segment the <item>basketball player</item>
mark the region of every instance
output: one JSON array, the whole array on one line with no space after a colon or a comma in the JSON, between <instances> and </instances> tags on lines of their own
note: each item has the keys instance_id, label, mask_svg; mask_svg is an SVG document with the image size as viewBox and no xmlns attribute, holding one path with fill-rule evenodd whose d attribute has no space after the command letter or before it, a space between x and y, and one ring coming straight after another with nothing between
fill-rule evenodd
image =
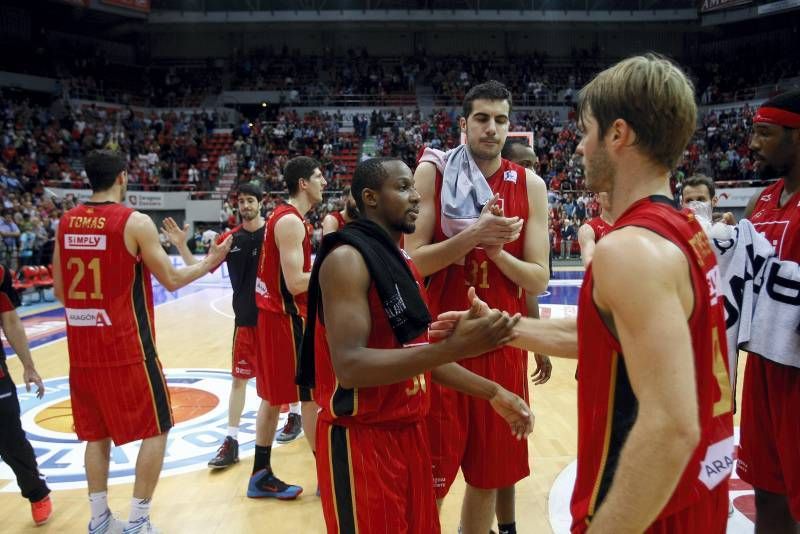
<instances>
[{"instance_id":1,"label":"basketball player","mask_svg":"<svg viewBox=\"0 0 800 534\"><path fill-rule=\"evenodd\" d=\"M495 512L499 529L499 534L507 534L514 531L516 523L515 518L515 486L511 486L497 489ZM501 153L502 158L533 172L538 162L538 157L525 138L507 137ZM552 371L552 365L548 356L544 354L535 353L534 358L537 365L536 369L531 376L534 385L540 385L549 381ZM526 292L527 317L539 318L539 307L537 295ZM552 272L552 262L548 247L548 264L549 272Z\"/></svg>"},{"instance_id":2,"label":"basketball player","mask_svg":"<svg viewBox=\"0 0 800 534\"><path fill-rule=\"evenodd\" d=\"M358 218L358 211L354 200L350 192L350 187L346 186L342 192L341 201L343 205L343 209L331 212L325 216L322 222L322 232L323 236L341 229L346 224Z\"/></svg>"},{"instance_id":3,"label":"basketball player","mask_svg":"<svg viewBox=\"0 0 800 534\"><path fill-rule=\"evenodd\" d=\"M296 386L295 378L305 322L308 284L311 270L311 243L304 219L309 210L322 201L322 191L326 184L318 162L312 158L301 156L289 160L284 171L284 178L289 194L288 203L275 208L267 222L256 278L256 303L259 309L257 330L258 342L257 389L261 401L256 424L256 451L253 469L247 493L252 498L271 497L282 499L295 499L302 491L301 487L284 483L273 474L271 466L271 449L281 405L301 401L303 430L313 453L315 449L315 434L317 407L311 398L311 390Z\"/></svg>"},{"instance_id":4,"label":"basketball player","mask_svg":"<svg viewBox=\"0 0 800 534\"><path fill-rule=\"evenodd\" d=\"M322 401L318 439L318 470L324 514L329 533L376 532L409 533L439 533L427 437L423 419L429 405L428 386L431 379L487 400L512 426L513 436L520 440L529 434L532 422L525 401L492 382L449 362L488 351L506 338L518 318L494 312L480 325L469 317L459 324L453 337L441 344L427 344L428 314L422 280L408 256L398 247L402 234L413 232L420 202L410 169L401 160L373 158L359 164L354 174L352 190L362 218L348 225L343 231L326 238L312 274L309 313L326 323L327 338L316 341L329 346L329 350L317 351L311 359L304 349L304 370L309 360L316 363L316 393Z\"/></svg>"},{"instance_id":5,"label":"basketball player","mask_svg":"<svg viewBox=\"0 0 800 534\"><path fill-rule=\"evenodd\" d=\"M756 498L756 532L771 533L800 532L800 455L797 450L800 439L800 423L795 412L800 403L800 369L780 364L751 353L747 358L742 399L740 447L737 468L740 478L754 485ZM800 163L800 91L795 90L773 98L762 105L755 116L750 146L753 153L758 174L764 179L779 178L776 182L752 198L745 212L745 217L772 242L780 259L800 261Z\"/></svg>"},{"instance_id":6,"label":"basketball player","mask_svg":"<svg viewBox=\"0 0 800 534\"><path fill-rule=\"evenodd\" d=\"M547 320L521 319L514 345L554 355L578 358L581 371L578 382L578 469L571 505L572 532L657 533L725 533L727 521L728 480L733 463L732 397L728 371L723 300L716 260L700 224L691 213L674 206L668 178L697 126L694 87L677 67L657 55L631 57L598 74L580 93L578 108L579 125L585 134L575 152L584 159L587 187L596 192L609 191L610 214L615 220L614 229L597 244L593 259L587 267L580 295L578 318ZM459 313L443 315L444 320L458 318ZM434 336L443 325L433 325Z\"/></svg>"},{"instance_id":7,"label":"basketball player","mask_svg":"<svg viewBox=\"0 0 800 534\"><path fill-rule=\"evenodd\" d=\"M20 408L15 385L10 375L6 362L5 352L0 349L0 457L13 471L22 496L30 502L33 520L37 526L45 524L51 518L53 507L49 496L50 490L38 468L36 457L20 421ZM16 310L21 304L18 293L13 287L10 271L0 264L0 320L5 337L23 365L23 380L29 393L32 384L36 385L38 398L42 398L45 392L45 388L32 360L24 328Z\"/></svg>"},{"instance_id":8,"label":"basketball player","mask_svg":"<svg viewBox=\"0 0 800 534\"><path fill-rule=\"evenodd\" d=\"M264 236L264 220L260 214L262 193L259 187L251 183L245 183L238 188L237 195L238 210L242 223L216 238L217 243L224 241L228 236L232 236L232 246L226 258L233 293L232 302L235 324L232 348L232 381L229 404L227 436L214 457L207 463L212 470L225 468L239 461L238 433L241 414L245 406L247 381L255 374L256 332L258 309L255 302L255 285L258 260ZM187 245L188 224L181 230L172 218L165 218L162 231L176 247L187 265L192 265L198 261L191 253Z\"/></svg>"},{"instance_id":9,"label":"basketball player","mask_svg":"<svg viewBox=\"0 0 800 534\"><path fill-rule=\"evenodd\" d=\"M459 157L456 168L471 170L457 175L456 182L442 186L449 169L439 172L433 163L419 163L414 179L422 198L416 232L408 236L407 248L422 276L431 278L428 286L432 314L467 308L465 286L474 285L491 306L505 309L511 313L526 313L525 293L537 295L545 289L549 280L546 185L533 172L502 158L500 154L509 130L511 94L500 82L492 81L473 87L465 97L460 127L468 143L450 158ZM511 486L529 474L527 442L515 440L504 431L505 423L485 401L433 386L431 410L428 419L437 499L444 498L460 466L468 483L460 515L464 534L487 533L495 513L496 489ZM527 400L526 353L516 348L505 347L498 349L502 354L488 353L459 363ZM455 190L466 181L495 195L482 208L473 204L475 190L448 214L444 214L443 192ZM461 212L475 213L472 224L463 225L468 219ZM507 532L515 532L515 525L503 525Z\"/></svg>"},{"instance_id":10,"label":"basketball player","mask_svg":"<svg viewBox=\"0 0 800 534\"><path fill-rule=\"evenodd\" d=\"M582 262L585 268L591 262L597 242L613 228L613 222L610 217L610 207L607 192L601 192L596 194L601 210L600 215L586 221L580 228L578 232L578 238Z\"/></svg>"},{"instance_id":11,"label":"basketball player","mask_svg":"<svg viewBox=\"0 0 800 534\"><path fill-rule=\"evenodd\" d=\"M224 259L230 248L231 238L213 245L207 257L197 264L175 269L160 244L158 230L149 217L121 204L125 196L128 180L125 155L110 150L95 150L85 158L85 169L93 191L89 201L68 211L60 219L53 262L54 292L65 308L70 366L70 394L76 433L81 440L86 441L85 462L92 518L87 526L90 533L118 532L123 525L112 517L107 505L107 484L111 439L117 446L142 439L137 460L131 512L123 533L130 534L156 532L150 522L150 502L160 475L169 429L174 425L168 391L155 346L153 303L150 273L169 291L175 291L207 273Z\"/></svg>"}]
</instances>

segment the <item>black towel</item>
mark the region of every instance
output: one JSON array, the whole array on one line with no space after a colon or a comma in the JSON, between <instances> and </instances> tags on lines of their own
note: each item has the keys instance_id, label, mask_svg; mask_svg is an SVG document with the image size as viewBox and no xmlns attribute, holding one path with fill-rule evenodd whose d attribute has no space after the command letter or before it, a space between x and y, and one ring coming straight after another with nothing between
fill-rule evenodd
<instances>
[{"instance_id":1,"label":"black towel","mask_svg":"<svg viewBox=\"0 0 800 534\"><path fill-rule=\"evenodd\" d=\"M431 321L429 311L421 295L413 274L407 263L403 252L381 226L367 219L359 219L348 224L342 230L324 236L312 269L308 293L308 317L301 350L301 356L296 378L296 384L313 389L315 376L314 359L314 334L317 315L324 324L319 276L320 266L330 252L341 244L351 245L361 253L396 338L402 345L420 336L428 327Z\"/></svg>"}]
</instances>

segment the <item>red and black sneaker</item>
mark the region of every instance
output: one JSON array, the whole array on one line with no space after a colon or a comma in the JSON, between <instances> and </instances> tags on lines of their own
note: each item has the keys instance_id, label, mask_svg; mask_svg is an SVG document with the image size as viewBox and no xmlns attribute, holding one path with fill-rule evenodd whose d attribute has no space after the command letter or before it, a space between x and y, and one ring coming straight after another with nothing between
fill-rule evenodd
<instances>
[{"instance_id":1,"label":"red and black sneaker","mask_svg":"<svg viewBox=\"0 0 800 534\"><path fill-rule=\"evenodd\" d=\"M215 457L208 462L208 467L214 469L222 469L239 462L239 446L238 441L230 436L227 436L224 442L219 448Z\"/></svg>"},{"instance_id":2,"label":"red and black sneaker","mask_svg":"<svg viewBox=\"0 0 800 534\"><path fill-rule=\"evenodd\" d=\"M283 444L289 443L295 440L300 436L302 429L302 418L300 414L288 413L287 421L276 439L277 442Z\"/></svg>"}]
</instances>

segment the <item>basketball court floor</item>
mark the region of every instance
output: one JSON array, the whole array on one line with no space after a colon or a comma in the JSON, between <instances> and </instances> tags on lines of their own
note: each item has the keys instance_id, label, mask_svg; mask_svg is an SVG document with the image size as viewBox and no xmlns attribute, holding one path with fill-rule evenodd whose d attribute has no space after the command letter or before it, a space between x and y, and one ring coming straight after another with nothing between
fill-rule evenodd
<instances>
[{"instance_id":1,"label":"basketball court floor","mask_svg":"<svg viewBox=\"0 0 800 534\"><path fill-rule=\"evenodd\" d=\"M239 438L241 463L221 472L212 472L205 466L226 434L233 316L230 302L231 292L222 267L219 276L201 280L175 294L155 286L157 346L170 388L177 425L171 432L162 476L154 498L152 517L154 525L167 534L225 534L254 532L315 534L325 532L319 499L315 497L316 481L312 456L304 438L274 449L272 461L276 474L288 482L301 485L306 491L296 501L252 500L245 496L254 451L255 415L259 403L251 380ZM67 376L68 360L62 310L50 302L21 308L34 359L48 390L42 401L19 387L23 424L36 451L38 461L50 484L55 511L49 524L34 528L27 502L20 497L10 468L0 461L0 514L3 533L52 533L67 534L85 532L89 516L83 467L83 446L73 435ZM547 384L530 388L536 419L534 432L529 439L532 475L517 485L517 527L520 534L567 533L570 520L568 504L574 475L577 427L575 369L574 361L553 358L553 375ZM137 444L112 449L109 497L110 508L120 517L127 520ZM540 300L544 318L576 315L576 305L582 271L554 272L554 279ZM753 533L754 500L752 488L735 478L731 482L731 499L735 508L727 532L736 534ZM460 504L464 489L463 479L458 479L444 505L441 521L443 533L457 533ZM18 359L10 355L8 365L16 383L20 385L22 372ZM744 357L739 363L739 393L744 366ZM536 367L531 356L530 372Z\"/></svg>"}]
</instances>

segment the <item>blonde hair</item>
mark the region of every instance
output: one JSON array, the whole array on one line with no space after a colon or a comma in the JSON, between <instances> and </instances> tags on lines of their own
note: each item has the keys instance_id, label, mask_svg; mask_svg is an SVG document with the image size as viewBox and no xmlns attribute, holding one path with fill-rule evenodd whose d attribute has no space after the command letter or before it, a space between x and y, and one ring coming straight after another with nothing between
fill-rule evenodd
<instances>
[{"instance_id":1,"label":"blonde hair","mask_svg":"<svg viewBox=\"0 0 800 534\"><path fill-rule=\"evenodd\" d=\"M583 123L589 114L597 121L601 139L615 120L622 119L636 132L636 144L653 161L669 169L676 166L696 128L697 110L693 85L680 68L665 57L655 54L647 54L626 59L601 72L580 91L577 110L579 123L583 128Z\"/></svg>"}]
</instances>

